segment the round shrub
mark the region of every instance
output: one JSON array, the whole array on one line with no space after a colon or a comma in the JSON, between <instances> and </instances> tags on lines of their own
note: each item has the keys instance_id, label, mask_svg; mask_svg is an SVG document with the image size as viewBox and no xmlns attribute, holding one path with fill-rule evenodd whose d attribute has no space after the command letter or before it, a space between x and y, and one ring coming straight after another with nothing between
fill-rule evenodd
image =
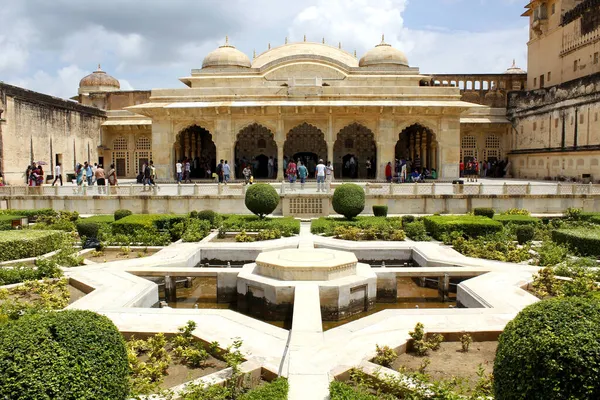
<instances>
[{"instance_id":1,"label":"round shrub","mask_svg":"<svg viewBox=\"0 0 600 400\"><path fill-rule=\"evenodd\" d=\"M372 207L374 216L379 217L387 217L388 211L388 206L384 205L373 205Z\"/></svg>"},{"instance_id":2,"label":"round shrub","mask_svg":"<svg viewBox=\"0 0 600 400\"><path fill-rule=\"evenodd\" d=\"M571 297L545 300L529 306L520 312L515 319L508 323L499 340L494 366L494 391L496 400L575 399L600 399L600 376L597 372L600 367L600 302L594 299Z\"/></svg>"},{"instance_id":3,"label":"round shrub","mask_svg":"<svg viewBox=\"0 0 600 400\"><path fill-rule=\"evenodd\" d=\"M114 220L117 221L130 215L132 215L132 213L130 210L124 209L119 209L114 212Z\"/></svg>"},{"instance_id":4,"label":"round shrub","mask_svg":"<svg viewBox=\"0 0 600 400\"><path fill-rule=\"evenodd\" d=\"M413 223L415 220L415 216L411 215L405 215L401 217L402 223L403 227L404 226L409 223Z\"/></svg>"},{"instance_id":5,"label":"round shrub","mask_svg":"<svg viewBox=\"0 0 600 400\"><path fill-rule=\"evenodd\" d=\"M195 218L208 221L212 227L216 227L217 223L219 219L219 214L212 210L201 210L203 211L196 212L196 214Z\"/></svg>"},{"instance_id":6,"label":"round shrub","mask_svg":"<svg viewBox=\"0 0 600 400\"><path fill-rule=\"evenodd\" d=\"M494 209L490 208L474 208L473 211L474 215L479 216L484 216L489 218L493 218L495 213Z\"/></svg>"},{"instance_id":7,"label":"round shrub","mask_svg":"<svg viewBox=\"0 0 600 400\"><path fill-rule=\"evenodd\" d=\"M535 230L533 226L529 225L519 225L516 229L516 233L517 239L519 244L524 244L532 240L533 240L535 234Z\"/></svg>"},{"instance_id":8,"label":"round shrub","mask_svg":"<svg viewBox=\"0 0 600 400\"><path fill-rule=\"evenodd\" d=\"M110 319L89 311L70 310L29 315L12 322L0 324L0 398L14 398L17 393L19 399L112 399L119 400L127 398L129 389L129 367L124 340Z\"/></svg>"},{"instance_id":9,"label":"round shrub","mask_svg":"<svg viewBox=\"0 0 600 400\"><path fill-rule=\"evenodd\" d=\"M261 218L273 212L279 203L280 197L274 188L268 184L256 184L251 186L246 190L245 201L246 207L253 213Z\"/></svg>"},{"instance_id":10,"label":"round shrub","mask_svg":"<svg viewBox=\"0 0 600 400\"><path fill-rule=\"evenodd\" d=\"M332 200L333 208L335 212L344 216L348 219L352 219L358 215L364 210L365 204L365 194L363 189L361 186L354 184L343 184L335 189Z\"/></svg>"},{"instance_id":11,"label":"round shrub","mask_svg":"<svg viewBox=\"0 0 600 400\"><path fill-rule=\"evenodd\" d=\"M79 221L76 225L77 231L80 237L84 236L89 239L93 238L97 238L99 229L99 224L94 222L84 221Z\"/></svg>"}]
</instances>

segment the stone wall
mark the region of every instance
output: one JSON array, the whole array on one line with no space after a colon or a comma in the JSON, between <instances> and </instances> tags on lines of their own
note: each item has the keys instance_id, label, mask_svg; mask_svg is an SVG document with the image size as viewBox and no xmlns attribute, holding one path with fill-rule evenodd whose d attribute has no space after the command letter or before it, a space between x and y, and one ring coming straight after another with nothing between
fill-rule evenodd
<instances>
[{"instance_id":1,"label":"stone wall","mask_svg":"<svg viewBox=\"0 0 600 400\"><path fill-rule=\"evenodd\" d=\"M592 75L549 88L530 91L509 93L507 115L513 125L512 136L513 149L510 155L514 176L522 178L539 178L563 176L568 178L585 179L590 175L593 180L600 180L600 167L599 163L600 149L600 73Z\"/></svg>"},{"instance_id":2,"label":"stone wall","mask_svg":"<svg viewBox=\"0 0 600 400\"><path fill-rule=\"evenodd\" d=\"M67 173L73 172L75 162L97 162L97 147L100 136L100 126L106 118L105 111L79 104L75 102L46 95L6 84L0 82L0 108L4 109L0 126L0 168L8 184L25 184L24 172L30 161L44 161L48 164L44 168L45 175L52 175L54 166L57 160L63 164L63 179Z\"/></svg>"}]
</instances>

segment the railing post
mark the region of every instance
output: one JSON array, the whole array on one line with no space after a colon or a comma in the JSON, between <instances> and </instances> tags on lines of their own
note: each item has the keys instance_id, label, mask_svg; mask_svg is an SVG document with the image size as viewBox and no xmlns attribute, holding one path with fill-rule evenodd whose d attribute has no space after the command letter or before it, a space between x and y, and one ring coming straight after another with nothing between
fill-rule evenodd
<instances>
[{"instance_id":1,"label":"railing post","mask_svg":"<svg viewBox=\"0 0 600 400\"><path fill-rule=\"evenodd\" d=\"M431 192L432 195L436 195L436 189L435 191L436 187L435 183L436 182L432 183L431 190L432 194Z\"/></svg>"},{"instance_id":2,"label":"railing post","mask_svg":"<svg viewBox=\"0 0 600 400\"><path fill-rule=\"evenodd\" d=\"M222 189L222 184L220 183L218 183L218 195L222 195L223 187Z\"/></svg>"},{"instance_id":3,"label":"railing post","mask_svg":"<svg viewBox=\"0 0 600 400\"><path fill-rule=\"evenodd\" d=\"M130 184L129 189L129 195L132 196L134 195L134 188L133 184Z\"/></svg>"},{"instance_id":4,"label":"railing post","mask_svg":"<svg viewBox=\"0 0 600 400\"><path fill-rule=\"evenodd\" d=\"M394 194L394 189L392 183L389 183L389 194L392 195Z\"/></svg>"},{"instance_id":5,"label":"railing post","mask_svg":"<svg viewBox=\"0 0 600 400\"><path fill-rule=\"evenodd\" d=\"M531 195L531 183L528 183L527 186L526 191L526 195Z\"/></svg>"},{"instance_id":6,"label":"railing post","mask_svg":"<svg viewBox=\"0 0 600 400\"><path fill-rule=\"evenodd\" d=\"M366 195L368 196L370 193L369 183L367 182L365 185L365 190L364 188L365 194Z\"/></svg>"},{"instance_id":7,"label":"railing post","mask_svg":"<svg viewBox=\"0 0 600 400\"><path fill-rule=\"evenodd\" d=\"M57 196L59 195L59 186L54 186L54 195Z\"/></svg>"},{"instance_id":8,"label":"railing post","mask_svg":"<svg viewBox=\"0 0 600 400\"><path fill-rule=\"evenodd\" d=\"M182 185L180 184L178 185L177 186L177 195L180 196L181 196L182 188L181 189Z\"/></svg>"},{"instance_id":9,"label":"railing post","mask_svg":"<svg viewBox=\"0 0 600 400\"><path fill-rule=\"evenodd\" d=\"M87 187L88 189L87 185L82 184L83 192L84 197L86 194L87 196Z\"/></svg>"},{"instance_id":10,"label":"railing post","mask_svg":"<svg viewBox=\"0 0 600 400\"><path fill-rule=\"evenodd\" d=\"M413 193L414 195L418 195L418 187L417 185L419 184L415 183L414 182Z\"/></svg>"},{"instance_id":11,"label":"railing post","mask_svg":"<svg viewBox=\"0 0 600 400\"><path fill-rule=\"evenodd\" d=\"M561 188L560 190L561 184L559 181L557 184L557 193L555 194L560 195L561 193Z\"/></svg>"},{"instance_id":12,"label":"railing post","mask_svg":"<svg viewBox=\"0 0 600 400\"><path fill-rule=\"evenodd\" d=\"M242 184L242 195L246 196L245 195L246 191L246 187L247 185L246 184Z\"/></svg>"},{"instance_id":13,"label":"railing post","mask_svg":"<svg viewBox=\"0 0 600 400\"><path fill-rule=\"evenodd\" d=\"M593 184L594 183L590 182L588 188L588 193L589 195L593 194Z\"/></svg>"},{"instance_id":14,"label":"railing post","mask_svg":"<svg viewBox=\"0 0 600 400\"><path fill-rule=\"evenodd\" d=\"M571 194L575 195L576 193L576 183L573 183L571 186Z\"/></svg>"},{"instance_id":15,"label":"railing post","mask_svg":"<svg viewBox=\"0 0 600 400\"><path fill-rule=\"evenodd\" d=\"M199 195L199 185L195 183L194 185L193 192L194 195L197 196Z\"/></svg>"},{"instance_id":16,"label":"railing post","mask_svg":"<svg viewBox=\"0 0 600 400\"><path fill-rule=\"evenodd\" d=\"M508 186L506 182L504 182L503 187L503 193L504 195L508 195Z\"/></svg>"},{"instance_id":17,"label":"railing post","mask_svg":"<svg viewBox=\"0 0 600 400\"><path fill-rule=\"evenodd\" d=\"M481 195L482 195L484 191L483 188L483 184L484 183L480 182L478 190L478 194Z\"/></svg>"},{"instance_id":18,"label":"railing post","mask_svg":"<svg viewBox=\"0 0 600 400\"><path fill-rule=\"evenodd\" d=\"M285 181L284 179L281 183L280 189L280 193L281 195L285 194Z\"/></svg>"}]
</instances>

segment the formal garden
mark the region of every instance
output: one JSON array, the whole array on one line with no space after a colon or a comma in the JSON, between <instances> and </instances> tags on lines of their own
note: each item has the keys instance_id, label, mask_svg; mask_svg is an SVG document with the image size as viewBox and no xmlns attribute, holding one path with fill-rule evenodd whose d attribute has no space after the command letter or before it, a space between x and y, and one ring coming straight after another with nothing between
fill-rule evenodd
<instances>
[{"instance_id":1,"label":"formal garden","mask_svg":"<svg viewBox=\"0 0 600 400\"><path fill-rule=\"evenodd\" d=\"M194 211L188 214L136 214L129 210L118 210L112 215L81 216L74 212L49 210L0 210L0 397L11 398L119 399L140 398L150 395L191 400L287 399L288 380L260 373L257 378L243 368L249 357L242 352L243 337L227 345L203 341L193 334L198 324L192 320L180 326L176 333L120 333L111 319L91 311L64 310L87 294L70 277L70 271L93 265L154 257L160 250L178 243L210 243L214 246L292 238L300 234L301 221L291 217L268 216L276 210L279 200L268 185L254 185L247 191L246 205L253 215L219 214L211 210ZM331 400L410 399L600 399L600 378L596 371L600 366L600 303L598 259L600 255L600 214L568 208L562 216L537 217L520 208L498 211L480 207L465 215L388 216L386 205L374 206L366 216L364 192L353 185L340 185L333 194L332 205L338 215L311 219L310 234L333 241L409 244L423 242L457 252L468 259L485 260L520 268L536 268L523 289L539 300L521 310L502 332L437 331L419 322L412 328L405 346L376 345L366 368L356 367L330 384ZM201 379L228 371L218 385L208 384Z\"/></svg>"}]
</instances>

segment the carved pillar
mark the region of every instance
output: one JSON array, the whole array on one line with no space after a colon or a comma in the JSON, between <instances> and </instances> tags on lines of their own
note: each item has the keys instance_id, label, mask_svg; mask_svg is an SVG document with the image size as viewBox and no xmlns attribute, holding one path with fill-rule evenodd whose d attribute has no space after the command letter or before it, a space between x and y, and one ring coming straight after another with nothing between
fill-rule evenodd
<instances>
[{"instance_id":1,"label":"carved pillar","mask_svg":"<svg viewBox=\"0 0 600 400\"><path fill-rule=\"evenodd\" d=\"M326 137L327 149L327 158L326 162L330 161L333 166L334 164L334 152L335 136L333 130L333 117L330 113L329 118L328 125L328 129Z\"/></svg>"},{"instance_id":2,"label":"carved pillar","mask_svg":"<svg viewBox=\"0 0 600 400\"><path fill-rule=\"evenodd\" d=\"M173 177L173 170L175 162L172 158L174 157L173 146L173 133L171 127L171 123L167 121L163 122L157 121L153 121L152 126L152 156L158 179L165 179Z\"/></svg>"},{"instance_id":3,"label":"carved pillar","mask_svg":"<svg viewBox=\"0 0 600 400\"><path fill-rule=\"evenodd\" d=\"M430 162L431 166L430 167L437 170L437 146L436 142L432 140L430 150Z\"/></svg>"},{"instance_id":4,"label":"carved pillar","mask_svg":"<svg viewBox=\"0 0 600 400\"><path fill-rule=\"evenodd\" d=\"M184 150L185 157L190 158L191 156L191 140L192 134L191 132L187 132L187 133L185 136L185 144L184 142L185 152Z\"/></svg>"},{"instance_id":5,"label":"carved pillar","mask_svg":"<svg viewBox=\"0 0 600 400\"><path fill-rule=\"evenodd\" d=\"M427 142L428 132L426 131L422 131L421 136L420 151L421 167L422 171L427 165Z\"/></svg>"},{"instance_id":6,"label":"carved pillar","mask_svg":"<svg viewBox=\"0 0 600 400\"><path fill-rule=\"evenodd\" d=\"M413 162L415 158L415 133L409 133L409 157Z\"/></svg>"},{"instance_id":7,"label":"carved pillar","mask_svg":"<svg viewBox=\"0 0 600 400\"><path fill-rule=\"evenodd\" d=\"M376 166L376 175L378 180L385 180L385 169L388 162L394 163L395 157L395 147L397 139L396 135L394 131L395 125L392 120L381 118L379 122L379 131L376 137L376 160L373 161L373 165Z\"/></svg>"}]
</instances>

